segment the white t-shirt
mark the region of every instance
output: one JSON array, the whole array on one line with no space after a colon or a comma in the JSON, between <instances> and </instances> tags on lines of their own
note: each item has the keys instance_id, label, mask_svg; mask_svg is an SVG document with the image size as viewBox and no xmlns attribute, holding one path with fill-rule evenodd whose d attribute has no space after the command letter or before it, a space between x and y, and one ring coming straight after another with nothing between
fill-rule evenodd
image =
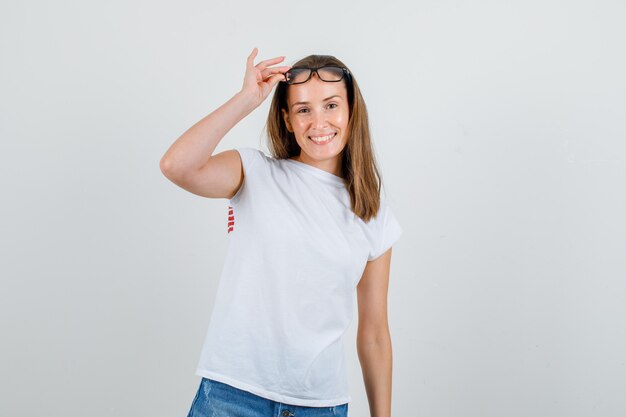
<instances>
[{"instance_id":1,"label":"white t-shirt","mask_svg":"<svg viewBox=\"0 0 626 417\"><path fill-rule=\"evenodd\" d=\"M241 156L245 175L243 184L235 196L229 200L228 249L218 287L210 322L196 371L197 375L216 380L268 399L288 404L319 407L339 405L350 401L343 337L352 320L356 287L368 260L373 260L386 251L401 236L402 228L382 198L378 216L366 223L351 211L349 194L341 178L323 170L301 162L288 159L274 159L256 148L237 148Z\"/></svg>"}]
</instances>

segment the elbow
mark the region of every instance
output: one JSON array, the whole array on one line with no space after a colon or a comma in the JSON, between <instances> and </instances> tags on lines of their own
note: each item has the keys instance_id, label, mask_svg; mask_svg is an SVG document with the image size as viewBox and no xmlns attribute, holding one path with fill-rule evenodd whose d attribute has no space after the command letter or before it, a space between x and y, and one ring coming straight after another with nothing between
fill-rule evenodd
<instances>
[{"instance_id":1,"label":"elbow","mask_svg":"<svg viewBox=\"0 0 626 417\"><path fill-rule=\"evenodd\" d=\"M378 323L375 325L359 325L357 329L357 344L361 346L382 345L390 343L391 337L389 328L387 323L386 322L382 323Z\"/></svg>"},{"instance_id":2,"label":"elbow","mask_svg":"<svg viewBox=\"0 0 626 417\"><path fill-rule=\"evenodd\" d=\"M172 165L171 161L167 158L163 157L160 161L159 167L161 172L168 178L170 174L172 169Z\"/></svg>"},{"instance_id":3,"label":"elbow","mask_svg":"<svg viewBox=\"0 0 626 417\"><path fill-rule=\"evenodd\" d=\"M175 178L180 178L183 172L172 162L171 158L163 157L160 161L159 166L160 170L164 176L173 181Z\"/></svg>"}]
</instances>

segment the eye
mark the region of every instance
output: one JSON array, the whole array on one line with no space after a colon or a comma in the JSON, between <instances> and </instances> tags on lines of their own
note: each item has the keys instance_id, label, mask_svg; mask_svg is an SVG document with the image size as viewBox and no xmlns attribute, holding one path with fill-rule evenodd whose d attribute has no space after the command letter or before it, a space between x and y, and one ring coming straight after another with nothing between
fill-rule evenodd
<instances>
[{"instance_id":1,"label":"eye","mask_svg":"<svg viewBox=\"0 0 626 417\"><path fill-rule=\"evenodd\" d=\"M336 106L331 108L333 108L337 107L337 104L335 103L329 103L329 106L332 106L330 105L334 106Z\"/></svg>"},{"instance_id":2,"label":"eye","mask_svg":"<svg viewBox=\"0 0 626 417\"><path fill-rule=\"evenodd\" d=\"M304 110L308 110L306 108L302 108L298 110L297 113L300 113Z\"/></svg>"}]
</instances>

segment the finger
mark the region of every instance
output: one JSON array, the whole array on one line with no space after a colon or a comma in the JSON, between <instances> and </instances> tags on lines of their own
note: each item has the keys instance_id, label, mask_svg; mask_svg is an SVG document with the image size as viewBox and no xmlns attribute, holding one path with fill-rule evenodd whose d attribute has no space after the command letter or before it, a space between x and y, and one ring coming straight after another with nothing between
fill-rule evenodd
<instances>
[{"instance_id":1,"label":"finger","mask_svg":"<svg viewBox=\"0 0 626 417\"><path fill-rule=\"evenodd\" d=\"M254 47L250 55L248 56L247 61L247 65L251 67L253 66L254 59L256 56L258 52L258 48Z\"/></svg>"},{"instance_id":2,"label":"finger","mask_svg":"<svg viewBox=\"0 0 626 417\"><path fill-rule=\"evenodd\" d=\"M280 73L273 72L268 69L267 69L263 71L261 77L263 81L267 82L271 80L271 78L278 74L279 75L284 78L284 74Z\"/></svg>"},{"instance_id":3,"label":"finger","mask_svg":"<svg viewBox=\"0 0 626 417\"><path fill-rule=\"evenodd\" d=\"M262 72L261 73L261 80L265 82L267 82L271 81L272 77L273 77L278 74L277 73L270 72L270 69L267 69ZM283 77L285 76L281 73L278 73Z\"/></svg>"},{"instance_id":4,"label":"finger","mask_svg":"<svg viewBox=\"0 0 626 417\"><path fill-rule=\"evenodd\" d=\"M276 70L281 72L285 72L292 68L292 66L288 65L287 66L283 66L267 68L271 70Z\"/></svg>"},{"instance_id":5,"label":"finger","mask_svg":"<svg viewBox=\"0 0 626 417\"><path fill-rule=\"evenodd\" d=\"M278 57L262 61L255 65L259 68L257 69L263 70L269 66L282 61L285 59L285 56L282 56Z\"/></svg>"},{"instance_id":6,"label":"finger","mask_svg":"<svg viewBox=\"0 0 626 417\"><path fill-rule=\"evenodd\" d=\"M262 71L262 76L264 79L268 77L273 74L280 73L284 73L288 71L291 67L292 66L283 66L279 67L275 67L267 68L266 69Z\"/></svg>"},{"instance_id":7,"label":"finger","mask_svg":"<svg viewBox=\"0 0 626 417\"><path fill-rule=\"evenodd\" d=\"M281 81L284 81L284 75L281 73L277 74L275 74L269 81L270 86L273 87Z\"/></svg>"}]
</instances>

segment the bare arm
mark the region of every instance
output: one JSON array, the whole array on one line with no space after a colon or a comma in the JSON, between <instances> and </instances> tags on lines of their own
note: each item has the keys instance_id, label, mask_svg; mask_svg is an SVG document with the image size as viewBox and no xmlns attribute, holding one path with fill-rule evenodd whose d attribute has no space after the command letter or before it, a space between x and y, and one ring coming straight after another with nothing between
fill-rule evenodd
<instances>
[{"instance_id":1,"label":"bare arm","mask_svg":"<svg viewBox=\"0 0 626 417\"><path fill-rule=\"evenodd\" d=\"M169 178L174 178L182 176L189 172L199 170L208 162L218 144L225 135L229 131L241 120L255 109L255 104L252 99L241 92L238 92L224 104L186 130L169 148L160 161L160 167L163 173Z\"/></svg>"},{"instance_id":2,"label":"bare arm","mask_svg":"<svg viewBox=\"0 0 626 417\"><path fill-rule=\"evenodd\" d=\"M392 248L374 260L368 262L362 277L357 287L358 309L357 351L361 366L371 417L391 417L392 379L392 348L387 316L387 298Z\"/></svg>"},{"instance_id":3,"label":"bare arm","mask_svg":"<svg viewBox=\"0 0 626 417\"><path fill-rule=\"evenodd\" d=\"M290 66L274 67L268 66L282 61L285 57L279 57L262 61L255 65L253 64L257 51L256 47L247 58L246 72L242 89L221 106L186 130L170 147L160 160L160 169L165 176L179 186L195 194L213 198L222 197L229 198L236 193L243 180L243 172L241 160L236 150L229 150L213 155L218 144L227 132L262 103L276 84L284 78L284 73Z\"/></svg>"}]
</instances>

